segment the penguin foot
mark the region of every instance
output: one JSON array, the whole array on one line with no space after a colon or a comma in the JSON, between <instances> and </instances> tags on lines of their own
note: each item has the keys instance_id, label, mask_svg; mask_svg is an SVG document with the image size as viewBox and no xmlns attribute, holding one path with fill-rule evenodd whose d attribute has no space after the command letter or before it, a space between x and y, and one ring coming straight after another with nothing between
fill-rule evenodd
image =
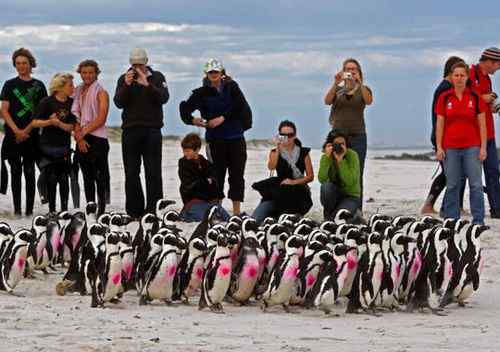
<instances>
[{"instance_id":1,"label":"penguin foot","mask_svg":"<svg viewBox=\"0 0 500 352\"><path fill-rule=\"evenodd\" d=\"M285 312L287 313L291 313L289 306L285 304L282 304L282 306Z\"/></svg>"},{"instance_id":2,"label":"penguin foot","mask_svg":"<svg viewBox=\"0 0 500 352\"><path fill-rule=\"evenodd\" d=\"M114 298L109 301L109 302L114 304L118 304L122 302L121 301L119 298Z\"/></svg>"},{"instance_id":3,"label":"penguin foot","mask_svg":"<svg viewBox=\"0 0 500 352\"><path fill-rule=\"evenodd\" d=\"M465 308L467 303L468 302L463 301L459 301L457 302L459 307Z\"/></svg>"},{"instance_id":4,"label":"penguin foot","mask_svg":"<svg viewBox=\"0 0 500 352\"><path fill-rule=\"evenodd\" d=\"M70 290L76 282L68 280L63 280L56 285L56 291L57 295L64 296L66 293L66 291Z\"/></svg>"},{"instance_id":5,"label":"penguin foot","mask_svg":"<svg viewBox=\"0 0 500 352\"><path fill-rule=\"evenodd\" d=\"M167 306L171 307L174 306L172 301L170 300L165 299L164 302Z\"/></svg>"},{"instance_id":6,"label":"penguin foot","mask_svg":"<svg viewBox=\"0 0 500 352\"><path fill-rule=\"evenodd\" d=\"M268 305L265 300L262 300L260 306L260 307L262 311L262 312L266 313L268 306Z\"/></svg>"},{"instance_id":7,"label":"penguin foot","mask_svg":"<svg viewBox=\"0 0 500 352\"><path fill-rule=\"evenodd\" d=\"M429 310L430 308L432 314L440 316L447 316L447 314L443 312L443 309L441 308L433 308L429 307Z\"/></svg>"},{"instance_id":8,"label":"penguin foot","mask_svg":"<svg viewBox=\"0 0 500 352\"><path fill-rule=\"evenodd\" d=\"M21 298L25 297L24 295L17 293L13 291L8 291L8 294L15 297Z\"/></svg>"},{"instance_id":9,"label":"penguin foot","mask_svg":"<svg viewBox=\"0 0 500 352\"><path fill-rule=\"evenodd\" d=\"M147 305L148 303L148 301L146 297L147 296L141 295L139 301L139 305Z\"/></svg>"}]
</instances>

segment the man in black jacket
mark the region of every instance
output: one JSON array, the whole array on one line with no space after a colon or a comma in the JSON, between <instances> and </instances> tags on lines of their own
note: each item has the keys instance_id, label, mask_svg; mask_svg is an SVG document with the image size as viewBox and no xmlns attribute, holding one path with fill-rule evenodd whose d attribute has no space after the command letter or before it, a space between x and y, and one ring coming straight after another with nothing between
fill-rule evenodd
<instances>
[{"instance_id":1,"label":"man in black jacket","mask_svg":"<svg viewBox=\"0 0 500 352\"><path fill-rule=\"evenodd\" d=\"M115 104L119 109L123 109L122 116L122 151L125 173L125 184L126 210L129 215L135 218L142 216L145 212L154 212L157 200L163 197L161 165L162 157L162 140L161 129L163 125L163 111L162 106L170 99L166 81L163 74L147 66L148 58L145 50L136 48L131 51L129 60L131 65L128 71L119 78L114 99ZM147 201L145 207L144 196L140 179L141 157L144 165Z\"/></svg>"}]
</instances>

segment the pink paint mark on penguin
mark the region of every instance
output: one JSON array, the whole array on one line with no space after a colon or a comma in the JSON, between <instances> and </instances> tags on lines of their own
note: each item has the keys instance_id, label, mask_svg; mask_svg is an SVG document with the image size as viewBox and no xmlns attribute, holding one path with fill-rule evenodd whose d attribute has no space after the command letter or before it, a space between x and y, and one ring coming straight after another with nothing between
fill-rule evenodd
<instances>
[{"instance_id":1,"label":"pink paint mark on penguin","mask_svg":"<svg viewBox=\"0 0 500 352\"><path fill-rule=\"evenodd\" d=\"M358 261L356 256L347 256L347 266L349 270L355 270L353 269L357 268Z\"/></svg>"},{"instance_id":2,"label":"pink paint mark on penguin","mask_svg":"<svg viewBox=\"0 0 500 352\"><path fill-rule=\"evenodd\" d=\"M221 266L218 271L219 275L224 276L230 275L229 274L231 270L230 267L226 266Z\"/></svg>"},{"instance_id":3,"label":"pink paint mark on penguin","mask_svg":"<svg viewBox=\"0 0 500 352\"><path fill-rule=\"evenodd\" d=\"M284 273L284 277L287 279L295 279L297 276L298 271L298 267L294 266L287 268Z\"/></svg>"},{"instance_id":4,"label":"pink paint mark on penguin","mask_svg":"<svg viewBox=\"0 0 500 352\"><path fill-rule=\"evenodd\" d=\"M246 270L246 275L248 278L252 278L252 279L256 277L258 272L258 266L256 265L249 265Z\"/></svg>"},{"instance_id":5,"label":"pink paint mark on penguin","mask_svg":"<svg viewBox=\"0 0 500 352\"><path fill-rule=\"evenodd\" d=\"M73 249L75 249L80 240L80 233L74 233L71 238L73 239L71 241Z\"/></svg>"},{"instance_id":6,"label":"pink paint mark on penguin","mask_svg":"<svg viewBox=\"0 0 500 352\"><path fill-rule=\"evenodd\" d=\"M397 279L398 278L399 278L401 274L401 265L399 264L397 264L395 270Z\"/></svg>"},{"instance_id":7,"label":"pink paint mark on penguin","mask_svg":"<svg viewBox=\"0 0 500 352\"><path fill-rule=\"evenodd\" d=\"M17 265L19 269L23 270L25 265L25 261L26 262L24 258L19 258L17 261Z\"/></svg>"},{"instance_id":8,"label":"pink paint mark on penguin","mask_svg":"<svg viewBox=\"0 0 500 352\"><path fill-rule=\"evenodd\" d=\"M421 266L421 258L420 253L416 253L414 262L411 269L412 273L415 275L420 272Z\"/></svg>"},{"instance_id":9,"label":"pink paint mark on penguin","mask_svg":"<svg viewBox=\"0 0 500 352\"><path fill-rule=\"evenodd\" d=\"M197 278L201 280L203 278L204 270L203 268L196 268L195 270L195 274Z\"/></svg>"},{"instance_id":10,"label":"pink paint mark on penguin","mask_svg":"<svg viewBox=\"0 0 500 352\"><path fill-rule=\"evenodd\" d=\"M127 280L130 280L132 275L133 267L133 265L131 264L127 264L123 269L123 271Z\"/></svg>"},{"instance_id":11,"label":"pink paint mark on penguin","mask_svg":"<svg viewBox=\"0 0 500 352\"><path fill-rule=\"evenodd\" d=\"M177 266L173 265L169 267L167 267L167 276L170 278L174 276L176 272L176 267Z\"/></svg>"},{"instance_id":12,"label":"pink paint mark on penguin","mask_svg":"<svg viewBox=\"0 0 500 352\"><path fill-rule=\"evenodd\" d=\"M306 285L307 287L311 287L315 282L316 281L316 277L314 275L310 274L308 274L306 278Z\"/></svg>"},{"instance_id":13,"label":"pink paint mark on penguin","mask_svg":"<svg viewBox=\"0 0 500 352\"><path fill-rule=\"evenodd\" d=\"M121 282L121 273L116 273L112 275L112 283L115 285L119 285Z\"/></svg>"}]
</instances>

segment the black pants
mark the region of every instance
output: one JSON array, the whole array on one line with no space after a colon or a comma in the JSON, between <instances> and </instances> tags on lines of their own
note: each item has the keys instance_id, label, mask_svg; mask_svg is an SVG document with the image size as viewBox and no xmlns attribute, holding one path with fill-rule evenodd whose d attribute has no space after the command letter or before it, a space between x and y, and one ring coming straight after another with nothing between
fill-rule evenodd
<instances>
[{"instance_id":1,"label":"black pants","mask_svg":"<svg viewBox=\"0 0 500 352\"><path fill-rule=\"evenodd\" d=\"M68 208L69 186L69 162L65 161L60 161L51 163L46 166L43 171L46 177L47 189L49 205L49 212L56 212L56 203L57 185L59 185L60 203L61 211L66 211Z\"/></svg>"},{"instance_id":2,"label":"black pants","mask_svg":"<svg viewBox=\"0 0 500 352\"><path fill-rule=\"evenodd\" d=\"M125 182L126 212L133 217L140 217L146 212L155 212L156 201L163 197L162 176L162 137L160 128L131 127L123 130L122 135L122 151L125 173ZM144 195L140 179L141 159L144 165L147 203L145 207Z\"/></svg>"},{"instance_id":3,"label":"black pants","mask_svg":"<svg viewBox=\"0 0 500 352\"><path fill-rule=\"evenodd\" d=\"M97 191L97 195L98 213L99 215L105 212L106 202L107 185L109 184L109 169L108 164L109 144L107 139L98 137L91 135L87 135L84 139L89 144L88 153L82 153L77 150L76 155L83 176L85 196L87 202L96 202L96 189Z\"/></svg>"},{"instance_id":4,"label":"black pants","mask_svg":"<svg viewBox=\"0 0 500 352\"><path fill-rule=\"evenodd\" d=\"M440 172L434 179L432 183L427 197L427 201L430 205L434 206L434 205L442 191L446 188L446 177L444 171L443 162L439 162L440 164ZM461 187L460 196L460 207L463 208L463 204L465 188L465 179Z\"/></svg>"},{"instance_id":5,"label":"black pants","mask_svg":"<svg viewBox=\"0 0 500 352\"><path fill-rule=\"evenodd\" d=\"M15 215L16 214L21 214L21 209L22 175L24 171L26 204L26 214L30 216L33 212L35 189L35 160L37 153L37 143L33 137L22 143L16 143L13 137L5 136L2 145L2 154L5 155L10 167L11 188Z\"/></svg>"},{"instance_id":6,"label":"black pants","mask_svg":"<svg viewBox=\"0 0 500 352\"><path fill-rule=\"evenodd\" d=\"M231 140L222 140L210 141L207 146L207 153L209 160L213 163L216 170L219 198L220 199L224 199L224 184L227 170L229 175L228 180L229 185L228 198L234 201L243 201L245 187L244 174L247 157L246 144L245 140L243 139Z\"/></svg>"}]
</instances>

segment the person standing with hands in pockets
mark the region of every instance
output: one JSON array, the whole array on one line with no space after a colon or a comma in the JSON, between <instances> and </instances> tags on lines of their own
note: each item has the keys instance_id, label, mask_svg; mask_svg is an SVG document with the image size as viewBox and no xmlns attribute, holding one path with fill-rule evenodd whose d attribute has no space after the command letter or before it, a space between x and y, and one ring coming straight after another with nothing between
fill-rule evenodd
<instances>
[{"instance_id":1,"label":"person standing with hands in pockets","mask_svg":"<svg viewBox=\"0 0 500 352\"><path fill-rule=\"evenodd\" d=\"M114 103L119 109L123 109L122 116L122 151L125 173L125 184L126 210L128 214L134 218L139 218L146 212L154 212L157 200L163 198L162 175L162 138L161 129L163 125L163 105L169 100L169 93L164 75L148 66L148 57L145 50L137 48L131 51L129 60L131 67L119 78L114 99ZM141 161L144 165L147 203L145 204L140 177Z\"/></svg>"},{"instance_id":2,"label":"person standing with hands in pockets","mask_svg":"<svg viewBox=\"0 0 500 352\"><path fill-rule=\"evenodd\" d=\"M334 83L325 96L324 100L325 104L331 106L330 123L334 130L342 131L349 139L350 144L350 148L358 154L360 166L360 185L361 189L360 194L361 199L360 210L362 210L363 186L363 178L367 147L367 138L364 117L364 111L367 105L373 104L373 97L371 89L364 84L364 78L361 66L356 59L350 58L343 62L342 70L335 75Z\"/></svg>"}]
</instances>

